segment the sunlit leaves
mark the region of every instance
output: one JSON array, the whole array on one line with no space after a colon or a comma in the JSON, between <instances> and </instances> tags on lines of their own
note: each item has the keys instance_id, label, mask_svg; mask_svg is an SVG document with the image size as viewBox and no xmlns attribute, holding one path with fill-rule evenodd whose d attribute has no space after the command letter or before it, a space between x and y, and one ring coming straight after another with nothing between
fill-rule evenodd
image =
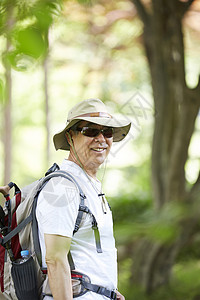
<instances>
[{"instance_id":1,"label":"sunlit leaves","mask_svg":"<svg viewBox=\"0 0 200 300\"><path fill-rule=\"evenodd\" d=\"M36 28L30 27L17 32L16 38L17 42L17 50L21 53L25 53L23 54L28 55L38 58L44 53L45 49L45 44L44 39L41 34Z\"/></svg>"},{"instance_id":2,"label":"sunlit leaves","mask_svg":"<svg viewBox=\"0 0 200 300\"><path fill-rule=\"evenodd\" d=\"M62 0L43 0L45 1L37 0L27 1L19 0L13 1L5 0L0 3L0 34L4 34L9 39L10 45L10 49L6 55L12 67L18 70L26 70L39 59L44 57L47 51L48 45L48 32L51 25L52 25L54 16L59 14L61 10Z\"/></svg>"},{"instance_id":3,"label":"sunlit leaves","mask_svg":"<svg viewBox=\"0 0 200 300\"><path fill-rule=\"evenodd\" d=\"M36 6L32 8L32 13L36 18L36 22L38 29L40 29L42 32L47 31L52 24L54 16L60 14L61 4L62 1L55 1L47 0L45 1L38 1Z\"/></svg>"},{"instance_id":4,"label":"sunlit leaves","mask_svg":"<svg viewBox=\"0 0 200 300\"><path fill-rule=\"evenodd\" d=\"M7 52L6 57L14 69L21 71L26 70L30 67L40 58L44 56L47 50L47 46L48 44L46 40L46 36L41 34L41 31L40 31L36 28L32 26L28 26L28 27L17 30L12 34L11 42L12 46L13 49Z\"/></svg>"}]
</instances>

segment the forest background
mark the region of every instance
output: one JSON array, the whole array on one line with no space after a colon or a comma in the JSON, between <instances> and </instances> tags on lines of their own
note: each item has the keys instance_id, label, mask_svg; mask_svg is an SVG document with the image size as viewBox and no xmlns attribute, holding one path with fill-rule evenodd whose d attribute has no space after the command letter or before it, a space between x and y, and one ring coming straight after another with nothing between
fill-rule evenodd
<instances>
[{"instance_id":1,"label":"forest background","mask_svg":"<svg viewBox=\"0 0 200 300\"><path fill-rule=\"evenodd\" d=\"M112 112L124 115L132 122L131 132L124 142L114 146L106 165L102 166L98 178L103 181L103 188L112 207L119 263L119 290L125 295L127 300L139 299L194 300L200 299L200 285L199 184L200 180L199 145L200 140L199 121L199 85L200 63L199 59L200 43L200 1L157 0L77 1L16 1L3 0L0 6L0 51L1 55L0 70L0 138L0 185L14 180L21 187L41 177L53 162L61 163L66 153L53 150L52 135L63 127L63 123L71 106L83 99L97 97L106 102Z\"/></svg>"}]
</instances>

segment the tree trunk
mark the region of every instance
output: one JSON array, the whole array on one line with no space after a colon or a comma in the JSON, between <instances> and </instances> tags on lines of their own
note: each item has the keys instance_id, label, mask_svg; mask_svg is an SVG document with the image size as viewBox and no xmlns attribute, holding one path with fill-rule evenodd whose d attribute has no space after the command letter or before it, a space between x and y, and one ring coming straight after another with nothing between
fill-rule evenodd
<instances>
[{"instance_id":1,"label":"tree trunk","mask_svg":"<svg viewBox=\"0 0 200 300\"><path fill-rule=\"evenodd\" d=\"M48 84L48 58L47 56L44 60L43 66L44 74L44 84L45 102L45 119L46 137L46 152L45 150L46 156L46 168L48 167L50 160L50 124L49 107L49 101Z\"/></svg>"},{"instance_id":2,"label":"tree trunk","mask_svg":"<svg viewBox=\"0 0 200 300\"><path fill-rule=\"evenodd\" d=\"M190 90L187 86L185 81L184 50L182 28L182 19L189 6L194 1L182 2L171 0L152 0L152 10L149 14L140 0L132 0L135 5L144 24L144 43L148 60L152 80L152 84L155 108L155 119L153 140L152 147L152 183L155 207L159 214L169 202L180 203L186 203L191 196L191 192L186 191L185 184L185 166L188 156L188 149L192 134L194 130L195 122L200 107L199 94L200 86L198 85L194 90ZM195 231L198 217L192 218L192 222L187 222L187 217L185 216L181 223L180 234L170 245L163 245L162 243L150 241L146 239L141 241L135 251L133 258L134 262L132 273L132 279L143 287L146 292L151 292L162 284L168 284L171 272L177 253L187 240Z\"/></svg>"},{"instance_id":3,"label":"tree trunk","mask_svg":"<svg viewBox=\"0 0 200 300\"><path fill-rule=\"evenodd\" d=\"M175 256L176 256L177 248L173 246L165 246L155 242L154 243L148 240L141 240L137 245L134 258L138 257L132 267L132 274L131 281L134 283L139 283L144 289L146 293L151 293L155 289L164 284L168 283L170 278L171 272L171 268L173 264Z\"/></svg>"},{"instance_id":4,"label":"tree trunk","mask_svg":"<svg viewBox=\"0 0 200 300\"><path fill-rule=\"evenodd\" d=\"M3 140L4 144L4 184L9 183L11 176L12 156L12 120L11 113L12 103L12 86L11 73L11 69L8 63L4 60L5 74L5 97L4 118L4 136ZM9 43L7 39L7 52L9 49Z\"/></svg>"},{"instance_id":5,"label":"tree trunk","mask_svg":"<svg viewBox=\"0 0 200 300\"><path fill-rule=\"evenodd\" d=\"M47 53L46 51L43 63L44 81L44 89L45 107L45 119L46 137L46 149L45 153L46 157L46 170L49 166L50 158L50 122L49 103L49 90L48 81L49 77L48 76L49 72L48 67L48 58L49 40L49 32L48 30L44 30L44 32L43 32L46 45Z\"/></svg>"}]
</instances>

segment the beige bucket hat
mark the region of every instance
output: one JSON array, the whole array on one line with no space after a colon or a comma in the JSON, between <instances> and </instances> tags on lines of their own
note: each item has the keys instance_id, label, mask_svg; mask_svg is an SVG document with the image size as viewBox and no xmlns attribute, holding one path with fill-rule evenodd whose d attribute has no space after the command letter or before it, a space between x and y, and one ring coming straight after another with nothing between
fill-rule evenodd
<instances>
[{"instance_id":1,"label":"beige bucket hat","mask_svg":"<svg viewBox=\"0 0 200 300\"><path fill-rule=\"evenodd\" d=\"M69 151L70 147L67 141L66 135L66 131L67 131L74 125L81 120L83 120L100 125L106 126L114 128L113 139L114 142L118 142L124 139L130 130L131 124L128 120L120 120L112 115L109 114L105 105L101 100L97 99L87 99L77 104L69 111L65 128L61 131L54 135L53 139L56 150L60 149Z\"/></svg>"}]
</instances>

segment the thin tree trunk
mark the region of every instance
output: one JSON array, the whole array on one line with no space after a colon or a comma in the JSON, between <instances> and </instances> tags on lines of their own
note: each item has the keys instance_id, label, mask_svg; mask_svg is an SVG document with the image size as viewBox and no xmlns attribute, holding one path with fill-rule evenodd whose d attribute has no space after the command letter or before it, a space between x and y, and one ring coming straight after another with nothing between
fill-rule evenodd
<instances>
[{"instance_id":1,"label":"thin tree trunk","mask_svg":"<svg viewBox=\"0 0 200 300\"><path fill-rule=\"evenodd\" d=\"M4 61L5 73L5 97L4 118L4 140L3 138L4 144L4 183L8 183L10 180L11 176L12 156L12 116L11 118L12 110L12 87L11 70L10 65ZM9 43L7 39L7 52L9 49Z\"/></svg>"},{"instance_id":2,"label":"thin tree trunk","mask_svg":"<svg viewBox=\"0 0 200 300\"><path fill-rule=\"evenodd\" d=\"M47 56L44 61L43 65L44 75L44 86L45 104L45 119L46 137L46 152L45 150L46 156L46 163L47 167L50 161L50 123L49 106L49 101L48 84L48 56Z\"/></svg>"}]
</instances>

